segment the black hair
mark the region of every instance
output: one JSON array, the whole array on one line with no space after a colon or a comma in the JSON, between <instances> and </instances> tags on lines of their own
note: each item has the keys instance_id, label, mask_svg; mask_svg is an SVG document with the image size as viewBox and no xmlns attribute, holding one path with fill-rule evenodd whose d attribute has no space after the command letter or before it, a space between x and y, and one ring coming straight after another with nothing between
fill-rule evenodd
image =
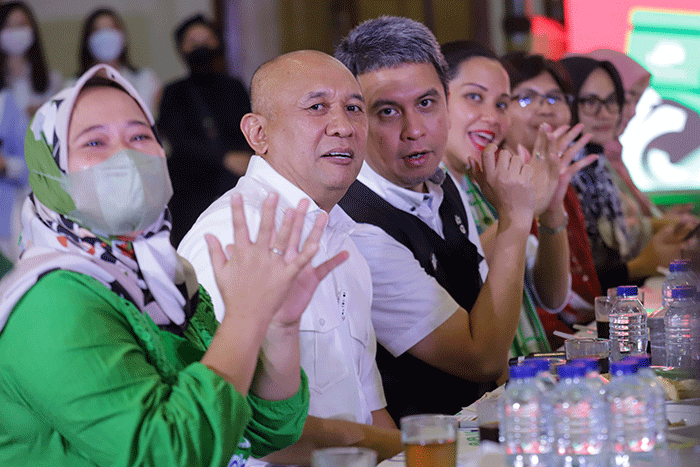
<instances>
[{"instance_id":1,"label":"black hair","mask_svg":"<svg viewBox=\"0 0 700 467\"><path fill-rule=\"evenodd\" d=\"M446 76L447 70L447 65L435 37L428 27L419 22L408 18L393 16L381 16L381 17L365 21L353 29L341 42L335 50L335 57L340 61L356 76L383 68L395 68L404 64L423 63L431 64L435 69L447 95L448 85Z\"/></svg>"},{"instance_id":2,"label":"black hair","mask_svg":"<svg viewBox=\"0 0 700 467\"><path fill-rule=\"evenodd\" d=\"M177 50L181 52L184 37L188 29L196 24L200 24L210 29L216 37L220 44L222 43L218 29L214 23L201 14L197 14L185 20L179 25L175 29L173 36Z\"/></svg>"},{"instance_id":3,"label":"black hair","mask_svg":"<svg viewBox=\"0 0 700 467\"><path fill-rule=\"evenodd\" d=\"M573 94L573 85L570 77L566 69L559 63L546 58L544 56L537 54L530 55L523 52L513 52L503 56L501 60L508 68L511 85L511 89L513 89L523 82L533 79L543 73L549 73L555 81L563 93L568 94Z\"/></svg>"},{"instance_id":4,"label":"black hair","mask_svg":"<svg viewBox=\"0 0 700 467\"><path fill-rule=\"evenodd\" d=\"M611 62L605 61L600 61L589 57L577 56L562 58L560 62L570 74L573 84L574 95L573 112L573 124L578 123L578 95L582 86L593 71L599 68L604 70L610 77L613 83L615 91L615 98L621 110L624 107L625 97L624 89L621 78L617 70ZM622 112L620 111L620 120L622 117Z\"/></svg>"},{"instance_id":5,"label":"black hair","mask_svg":"<svg viewBox=\"0 0 700 467\"><path fill-rule=\"evenodd\" d=\"M464 62L476 57L482 57L492 59L498 61L498 57L493 51L479 43L473 41L459 40L441 45L441 50L448 67L446 77L448 82L454 79L458 74L460 65Z\"/></svg>"}]
</instances>

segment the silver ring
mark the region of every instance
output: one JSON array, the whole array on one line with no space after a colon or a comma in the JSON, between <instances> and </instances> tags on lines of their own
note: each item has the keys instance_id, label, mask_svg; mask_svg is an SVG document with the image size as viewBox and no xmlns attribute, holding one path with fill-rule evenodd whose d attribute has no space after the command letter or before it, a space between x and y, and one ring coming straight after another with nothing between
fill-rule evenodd
<instances>
[{"instance_id":1,"label":"silver ring","mask_svg":"<svg viewBox=\"0 0 700 467\"><path fill-rule=\"evenodd\" d=\"M278 249L274 247L270 250L274 253L279 255L284 256L284 251Z\"/></svg>"},{"instance_id":2,"label":"silver ring","mask_svg":"<svg viewBox=\"0 0 700 467\"><path fill-rule=\"evenodd\" d=\"M538 151L536 152L535 153L535 157L538 159L544 159L544 158L540 152Z\"/></svg>"}]
</instances>

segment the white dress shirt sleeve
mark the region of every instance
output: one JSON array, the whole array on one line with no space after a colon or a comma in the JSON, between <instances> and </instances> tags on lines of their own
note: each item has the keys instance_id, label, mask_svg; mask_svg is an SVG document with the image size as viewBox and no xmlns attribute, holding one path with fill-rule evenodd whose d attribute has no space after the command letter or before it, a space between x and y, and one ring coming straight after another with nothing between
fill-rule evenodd
<instances>
[{"instance_id":1,"label":"white dress shirt sleeve","mask_svg":"<svg viewBox=\"0 0 700 467\"><path fill-rule=\"evenodd\" d=\"M380 228L369 224L359 224L351 237L367 261L371 270L373 291L372 318L378 342L395 356L401 355L432 332L449 318L460 306L439 283L423 269L411 251L390 236Z\"/></svg>"}]
</instances>

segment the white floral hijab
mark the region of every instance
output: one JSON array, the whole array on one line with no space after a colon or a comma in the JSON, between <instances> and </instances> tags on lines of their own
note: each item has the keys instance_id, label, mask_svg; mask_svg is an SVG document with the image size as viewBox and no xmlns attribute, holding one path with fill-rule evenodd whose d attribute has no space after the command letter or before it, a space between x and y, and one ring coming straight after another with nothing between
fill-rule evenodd
<instances>
[{"instance_id":1,"label":"white floral hijab","mask_svg":"<svg viewBox=\"0 0 700 467\"><path fill-rule=\"evenodd\" d=\"M59 181L66 173L68 165L67 143L70 118L76 100L86 82L97 74L118 84L138 103L152 126L155 120L132 85L110 66L102 64L90 68L72 87L66 88L44 104L37 112L27 132L25 143L25 156L30 173L29 178L32 192L25 202L22 211L22 253L20 262L9 276L0 286L0 331L17 301L45 273L52 269L67 269L86 274L97 279L116 293L128 299L160 326L177 332L184 331L196 307L198 286L193 268L186 260L178 255L170 242L171 223L169 213L165 206L159 219L133 240L113 235L107 238L95 234L72 220L69 214L77 208L72 198L61 186Z\"/></svg>"}]
</instances>

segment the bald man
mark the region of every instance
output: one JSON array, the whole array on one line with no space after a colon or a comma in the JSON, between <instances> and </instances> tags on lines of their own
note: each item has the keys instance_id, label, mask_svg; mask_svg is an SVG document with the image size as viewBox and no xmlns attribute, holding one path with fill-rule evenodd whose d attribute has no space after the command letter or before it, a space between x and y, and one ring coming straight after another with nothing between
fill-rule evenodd
<instances>
[{"instance_id":1,"label":"bald man","mask_svg":"<svg viewBox=\"0 0 700 467\"><path fill-rule=\"evenodd\" d=\"M313 266L317 265L344 250L350 253L348 260L329 274L320 284L302 317L300 325L301 365L307 375L311 394L309 414L302 438L296 445L265 458L277 464L308 463L311 450L322 447L354 445L369 447L378 451L381 457L390 457L401 451L400 434L388 414L380 377L375 361L376 343L370 315L372 286L369 268L349 236L356 224L336 205L358 174L364 158L367 133L367 117L359 85L349 70L331 56L315 51L297 51L279 57L263 65L256 71L251 84L252 112L242 117L241 128L255 154L238 185L212 204L200 217L181 243L177 251L193 264L200 282L211 294L217 319L221 320L224 307L214 279L204 235L211 232L225 243L233 243L230 197L234 193L242 194L251 236L258 230L262 203L270 192L279 192L277 222L279 226L286 209L296 207L301 200L309 201L303 236L307 235L318 213L325 211L329 217ZM276 342L280 337L276 334L267 336L268 341Z\"/></svg>"}]
</instances>

